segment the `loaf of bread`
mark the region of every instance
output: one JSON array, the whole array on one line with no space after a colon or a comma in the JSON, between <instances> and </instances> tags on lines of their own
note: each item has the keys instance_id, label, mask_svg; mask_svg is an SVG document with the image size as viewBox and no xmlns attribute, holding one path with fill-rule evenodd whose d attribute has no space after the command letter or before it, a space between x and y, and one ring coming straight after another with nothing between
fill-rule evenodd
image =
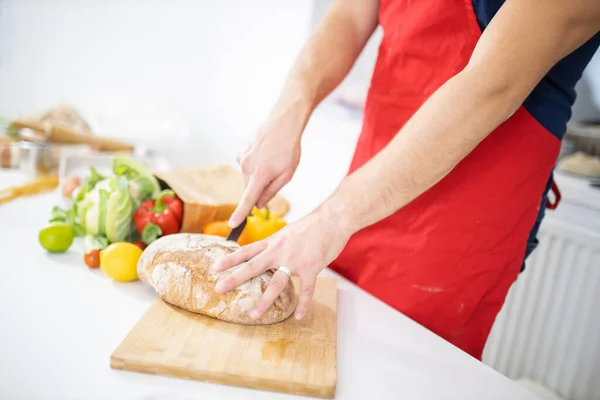
<instances>
[{"instance_id":1,"label":"loaf of bread","mask_svg":"<svg viewBox=\"0 0 600 400\"><path fill-rule=\"evenodd\" d=\"M223 238L208 235L180 233L161 237L145 249L138 263L138 272L140 279L154 287L157 293L164 301L192 312L199 313L225 321L247 325L273 324L284 320L289 317L294 310L296 301L293 285L290 280L287 286L267 312L258 320L250 319L249 314L265 290L273 274L269 271L245 283L226 294L217 294L214 289L216 283L240 268L243 264L222 272L217 272L212 268L218 260L240 247L236 242L227 241Z\"/></svg>"}]
</instances>

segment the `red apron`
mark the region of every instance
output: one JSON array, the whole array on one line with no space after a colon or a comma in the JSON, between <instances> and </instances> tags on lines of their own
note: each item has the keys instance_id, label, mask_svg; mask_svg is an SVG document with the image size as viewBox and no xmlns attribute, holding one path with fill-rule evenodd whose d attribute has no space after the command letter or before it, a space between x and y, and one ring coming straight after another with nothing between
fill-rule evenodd
<instances>
[{"instance_id":1,"label":"red apron","mask_svg":"<svg viewBox=\"0 0 600 400\"><path fill-rule=\"evenodd\" d=\"M513 116L494 131L449 174L439 183L393 215L355 234L331 267L364 289L473 356L479 359L494 320L521 268L528 236L535 222L542 196L559 152L560 142L521 107ZM382 0L378 17L384 33L365 108L364 124L350 168L350 173L368 161L396 136L403 125L435 90L465 67L481 34L470 0Z\"/></svg>"}]
</instances>

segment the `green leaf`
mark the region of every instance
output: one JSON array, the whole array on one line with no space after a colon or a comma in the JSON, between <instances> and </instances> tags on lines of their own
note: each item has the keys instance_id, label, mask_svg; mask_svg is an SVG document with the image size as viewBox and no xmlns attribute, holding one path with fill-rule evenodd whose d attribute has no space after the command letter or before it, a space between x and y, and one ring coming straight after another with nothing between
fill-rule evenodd
<instances>
[{"instance_id":1,"label":"green leaf","mask_svg":"<svg viewBox=\"0 0 600 400\"><path fill-rule=\"evenodd\" d=\"M76 210L76 212L79 218L80 223L84 230L87 232L86 223L86 218L87 206L84 202L74 203L74 210Z\"/></svg>"},{"instance_id":2,"label":"green leaf","mask_svg":"<svg viewBox=\"0 0 600 400\"><path fill-rule=\"evenodd\" d=\"M90 167L91 175L83 184L77 194L75 202L81 201L85 198L86 194L90 192L96 185L98 183L106 178L97 172L97 171L94 167Z\"/></svg>"},{"instance_id":3,"label":"green leaf","mask_svg":"<svg viewBox=\"0 0 600 400\"><path fill-rule=\"evenodd\" d=\"M71 227L73 227L74 233L76 237L80 237L84 236L86 232L82 225L78 224L75 224Z\"/></svg>"},{"instance_id":4,"label":"green leaf","mask_svg":"<svg viewBox=\"0 0 600 400\"><path fill-rule=\"evenodd\" d=\"M88 178L88 182L91 186L92 189L99 181L106 179L105 178L105 177L100 174L94 167L90 167L91 173L91 175L89 179Z\"/></svg>"},{"instance_id":5,"label":"green leaf","mask_svg":"<svg viewBox=\"0 0 600 400\"><path fill-rule=\"evenodd\" d=\"M113 166L113 172L118 176L123 176L127 174L128 168L126 165L120 164L115 163Z\"/></svg>"},{"instance_id":6,"label":"green leaf","mask_svg":"<svg viewBox=\"0 0 600 400\"><path fill-rule=\"evenodd\" d=\"M114 163L114 165L113 172L118 176L122 176L128 179L129 180L133 180L138 178L139 177L139 173L135 170L124 164L120 163Z\"/></svg>"},{"instance_id":7,"label":"green leaf","mask_svg":"<svg viewBox=\"0 0 600 400\"><path fill-rule=\"evenodd\" d=\"M171 190L170 189L166 189L166 190L161 191L156 199L154 207L152 209L153 212L157 213L161 213L165 211L168 208L166 204L164 204L162 200L163 200L164 196L168 196L175 197L175 193Z\"/></svg>"},{"instance_id":8,"label":"green leaf","mask_svg":"<svg viewBox=\"0 0 600 400\"><path fill-rule=\"evenodd\" d=\"M58 206L56 206L52 208L51 213L50 222L67 222L67 211Z\"/></svg>"},{"instance_id":9,"label":"green leaf","mask_svg":"<svg viewBox=\"0 0 600 400\"><path fill-rule=\"evenodd\" d=\"M159 226L155 224L150 222L145 227L142 233L142 240L145 244L149 245L150 244L157 239L162 235L162 231L160 227Z\"/></svg>"},{"instance_id":10,"label":"green leaf","mask_svg":"<svg viewBox=\"0 0 600 400\"><path fill-rule=\"evenodd\" d=\"M118 176L122 176L127 179L130 183L135 182L136 184L130 186L134 200L139 203L143 201L156 196L160 190L160 186L157 179L151 172L151 171L142 164L131 157L117 157L113 157L113 173Z\"/></svg>"},{"instance_id":11,"label":"green leaf","mask_svg":"<svg viewBox=\"0 0 600 400\"><path fill-rule=\"evenodd\" d=\"M85 231L82 225L78 221L76 212L75 208L65 210L58 206L54 206L51 212L51 217L49 222L62 222L66 223L72 227L74 231L75 235L79 237L84 235Z\"/></svg>"},{"instance_id":12,"label":"green leaf","mask_svg":"<svg viewBox=\"0 0 600 400\"><path fill-rule=\"evenodd\" d=\"M102 250L108 246L109 242L107 238L101 235L95 235L87 234L84 240L84 247L86 252L95 249Z\"/></svg>"},{"instance_id":13,"label":"green leaf","mask_svg":"<svg viewBox=\"0 0 600 400\"><path fill-rule=\"evenodd\" d=\"M154 194L155 190L155 186L153 182L146 178L141 178L139 181L139 191L138 198L142 201L148 200L152 198Z\"/></svg>"},{"instance_id":14,"label":"green leaf","mask_svg":"<svg viewBox=\"0 0 600 400\"><path fill-rule=\"evenodd\" d=\"M108 203L110 196L109 192L103 189L100 189L99 192L98 216L98 233L103 235L106 231L106 215L107 211Z\"/></svg>"},{"instance_id":15,"label":"green leaf","mask_svg":"<svg viewBox=\"0 0 600 400\"><path fill-rule=\"evenodd\" d=\"M129 194L128 183L125 179L114 177L116 183L118 188L111 195L107 204L105 219L105 230L107 238L112 242L125 241L129 238L133 229L132 217L134 210L132 199Z\"/></svg>"},{"instance_id":16,"label":"green leaf","mask_svg":"<svg viewBox=\"0 0 600 400\"><path fill-rule=\"evenodd\" d=\"M78 222L77 217L76 210L73 208L66 212L66 218L67 222L73 229L76 236L79 237L83 236L85 233L85 231L82 225Z\"/></svg>"}]
</instances>

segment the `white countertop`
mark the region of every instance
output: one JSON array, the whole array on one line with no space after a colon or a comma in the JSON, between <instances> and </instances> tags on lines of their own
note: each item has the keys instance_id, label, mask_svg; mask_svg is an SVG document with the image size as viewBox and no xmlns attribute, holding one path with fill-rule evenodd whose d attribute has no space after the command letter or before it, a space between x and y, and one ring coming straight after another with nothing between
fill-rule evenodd
<instances>
[{"instance_id":1,"label":"white countertop","mask_svg":"<svg viewBox=\"0 0 600 400\"><path fill-rule=\"evenodd\" d=\"M308 32L307 20L312 14L312 1L170 2L167 9L161 0L146 1L143 8L134 2L22 1L8 2L1 16L0 33L0 107L4 115L15 116L66 101L90 112L93 121L141 107L141 121L158 106L162 122L175 110L165 132L180 126L184 139L170 138L169 144L145 131L152 120L139 129L145 136L138 142L153 146L160 142L162 152L171 153L171 162L178 167L216 163L232 163L254 128L260 124L278 95L286 74ZM2 254L0 285L0 399L281 399L298 397L113 370L109 366L109 356L157 296L140 282L117 284L105 277L102 272L89 270L75 253L48 256L37 243L37 230L46 222L55 198L49 194L0 205L0 247ZM338 333L338 399L535 399L533 395L338 276L339 280ZM361 122L340 111L344 119L312 118L305 135L302 160L294 179L282 192L291 202L290 221L308 213L328 196L345 173ZM0 189L18 182L23 177L0 170ZM131 20L136 20L136 29L131 29ZM326 270L322 275L337 276Z\"/></svg>"},{"instance_id":2,"label":"white countertop","mask_svg":"<svg viewBox=\"0 0 600 400\"><path fill-rule=\"evenodd\" d=\"M79 254L73 251L60 255L48 255L37 243L37 231L47 220L50 209L57 200L55 193L22 199L0 206L0 240L2 251L0 290L0 361L3 371L0 377L0 398L17 399L299 399L300 397L143 374L112 370L109 366L110 355L156 297L152 289L141 282L114 283L99 270L90 270L83 265ZM336 276L339 280L338 330L338 380L337 399L532 399L537 398L516 384L330 271L324 271L323 276ZM302 167L288 191L296 217L316 204L336 182L316 183L308 167ZM23 179L15 172L0 171L0 187L7 187ZM317 142L307 152L328 151L328 143ZM339 170L331 171L331 178L345 172L343 164ZM304 193L305 202L294 200Z\"/></svg>"}]
</instances>

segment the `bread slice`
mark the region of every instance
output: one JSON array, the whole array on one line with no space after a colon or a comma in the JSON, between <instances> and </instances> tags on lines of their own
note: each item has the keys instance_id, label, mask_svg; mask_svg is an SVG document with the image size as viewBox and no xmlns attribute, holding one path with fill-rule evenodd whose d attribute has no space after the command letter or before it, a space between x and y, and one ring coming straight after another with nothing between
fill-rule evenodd
<instances>
[{"instance_id":1,"label":"bread slice","mask_svg":"<svg viewBox=\"0 0 600 400\"><path fill-rule=\"evenodd\" d=\"M288 318L294 310L296 301L293 285L290 281L273 305L258 321L250 319L249 314L265 290L273 274L269 271L254 278L228 293L221 295L214 291L215 284L232 273L244 264L222 272L213 271L213 267L218 260L240 247L237 243L225 240L224 238L201 234L180 233L161 237L145 249L138 263L138 272L140 279L154 287L157 293L164 301L192 312L199 313L225 321L245 325L260 325L277 323Z\"/></svg>"}]
</instances>

